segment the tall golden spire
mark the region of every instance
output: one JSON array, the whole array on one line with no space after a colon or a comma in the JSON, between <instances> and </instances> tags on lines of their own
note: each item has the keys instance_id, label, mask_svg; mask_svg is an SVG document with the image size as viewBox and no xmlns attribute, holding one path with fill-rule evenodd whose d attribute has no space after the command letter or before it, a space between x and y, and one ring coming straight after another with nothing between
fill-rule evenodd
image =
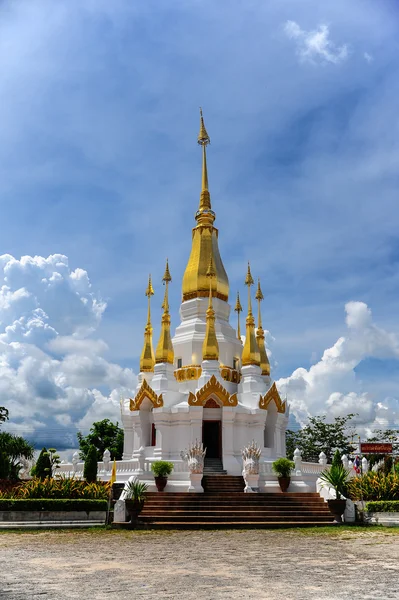
<instances>
[{"instance_id":1,"label":"tall golden spire","mask_svg":"<svg viewBox=\"0 0 399 600\"><path fill-rule=\"evenodd\" d=\"M202 110L200 107L200 129L198 137L198 144L202 146L202 185L200 197L200 203L196 218L198 222L206 222L212 224L215 219L215 215L211 209L210 193L208 187L208 179L206 155L206 147L210 142L210 138L205 128Z\"/></svg>"},{"instance_id":2,"label":"tall golden spire","mask_svg":"<svg viewBox=\"0 0 399 600\"><path fill-rule=\"evenodd\" d=\"M174 351L170 334L170 326L171 320L169 312L168 293L168 286L172 279L169 270L168 261L167 259L166 264L165 272L162 280L165 286L165 292L162 307L164 311L162 316L161 325L161 332L156 350L155 359L156 363L168 363L173 364L174 360Z\"/></svg>"},{"instance_id":3,"label":"tall golden spire","mask_svg":"<svg viewBox=\"0 0 399 600\"><path fill-rule=\"evenodd\" d=\"M262 327L261 313L261 309L260 304L264 297L260 285L260 279L258 279L258 284L256 293L255 298L258 302L258 328L256 334L256 340L259 348L260 356L260 366L262 370L262 375L266 376L270 376L270 365L265 346L265 340L264 331Z\"/></svg>"},{"instance_id":4,"label":"tall golden spire","mask_svg":"<svg viewBox=\"0 0 399 600\"><path fill-rule=\"evenodd\" d=\"M246 337L242 357L242 366L253 365L260 365L260 354L255 335L255 321L252 313L251 294L250 288L254 283L250 269L249 262L248 265L247 275L245 280L245 284L248 288L248 312L246 320Z\"/></svg>"},{"instance_id":5,"label":"tall golden spire","mask_svg":"<svg viewBox=\"0 0 399 600\"><path fill-rule=\"evenodd\" d=\"M216 216L211 207L208 179L206 148L210 142L210 138L205 127L203 115L200 108L200 129L197 141L202 148L202 181L199 206L195 216L197 224L193 231L191 252L184 275L182 289L184 302L193 298L209 297L209 281L206 275L210 256L212 257L216 275L212 280L212 290L213 296L228 302L229 286L228 278L221 259L218 246L218 230L213 226Z\"/></svg>"},{"instance_id":6,"label":"tall golden spire","mask_svg":"<svg viewBox=\"0 0 399 600\"><path fill-rule=\"evenodd\" d=\"M240 312L242 312L242 306L240 302L239 293L238 291L237 293L237 299L234 311L237 312L237 336L241 343L240 319Z\"/></svg>"},{"instance_id":7,"label":"tall golden spire","mask_svg":"<svg viewBox=\"0 0 399 600\"><path fill-rule=\"evenodd\" d=\"M149 275L148 285L145 294L148 299L148 305L147 322L144 333L144 344L140 359L140 372L153 372L154 368L155 360L152 342L152 336L151 313L150 304L151 296L154 295L154 292L151 279L151 275Z\"/></svg>"},{"instance_id":8,"label":"tall golden spire","mask_svg":"<svg viewBox=\"0 0 399 600\"><path fill-rule=\"evenodd\" d=\"M218 360L219 356L219 347L216 335L215 326L215 313L212 302L212 281L216 276L216 272L213 263L212 255L209 261L209 265L206 274L209 280L209 299L208 308L206 312L206 331L203 346L203 360Z\"/></svg>"}]
</instances>

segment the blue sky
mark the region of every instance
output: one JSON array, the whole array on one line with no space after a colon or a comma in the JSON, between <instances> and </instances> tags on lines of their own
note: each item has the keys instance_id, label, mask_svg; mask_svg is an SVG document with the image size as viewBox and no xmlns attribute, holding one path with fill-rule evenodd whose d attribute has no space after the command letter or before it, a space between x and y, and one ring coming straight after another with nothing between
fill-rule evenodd
<instances>
[{"instance_id":1,"label":"blue sky","mask_svg":"<svg viewBox=\"0 0 399 600\"><path fill-rule=\"evenodd\" d=\"M41 278L30 281L24 267L14 289L31 289L37 303L1 317L2 330L41 307L57 335L93 340L86 361L98 352L110 366L123 370L127 381L118 385L118 375L64 385L85 391L89 411L95 388L106 396L129 390L137 370L146 310L144 292L149 271L156 285L153 314L156 335L160 314L164 260L168 256L173 280L171 287L172 325L177 323L182 274L188 257L200 187L200 152L196 143L199 105L203 107L206 125L212 141L208 154L210 187L223 260L229 276L231 293L243 288L246 264L250 259L254 276L260 276L265 296L263 317L275 366L273 375L296 401L290 378L299 366L308 371L341 336L352 336L348 320L347 302L364 303L372 313L372 327L388 337L383 350L363 346L349 384L336 377L327 392L320 382L318 400L298 399L298 415L325 411L332 393L366 395L373 407L389 398L389 423L396 424L398 365L397 349L398 246L399 122L397 103L399 88L399 10L395 2L292 0L269 2L258 0L181 1L91 0L24 0L0 4L0 203L2 218L2 253L16 257L66 255L70 271L85 270L90 283L74 291L107 304L105 309L82 314L78 333L71 321L74 310L71 294L53 296L53 305L44 292L37 291ZM13 421L21 432L55 431L54 418L45 413L39 392L38 409ZM61 428L87 427L91 416L119 414L116 407L98 408L80 415L71 403ZM45 364L76 352L76 348L56 352L45 340L36 341ZM0 403L21 406L21 397L5 386L0 393ZM18 362L12 365L14 388L21 379ZM380 423L368 408L361 423ZM35 349L25 347L18 361Z\"/></svg>"}]
</instances>

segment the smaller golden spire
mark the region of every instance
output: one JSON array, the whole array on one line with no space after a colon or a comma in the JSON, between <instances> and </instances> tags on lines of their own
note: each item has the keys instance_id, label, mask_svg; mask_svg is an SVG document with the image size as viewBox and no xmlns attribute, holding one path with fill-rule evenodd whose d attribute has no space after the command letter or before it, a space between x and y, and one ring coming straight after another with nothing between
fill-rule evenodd
<instances>
[{"instance_id":1,"label":"smaller golden spire","mask_svg":"<svg viewBox=\"0 0 399 600\"><path fill-rule=\"evenodd\" d=\"M153 372L154 368L155 360L153 347L152 342L152 331L153 331L151 323L151 310L150 306L151 296L154 295L154 291L151 279L151 275L149 275L148 285L145 294L148 299L148 303L147 322L144 333L144 344L140 359L140 372Z\"/></svg>"},{"instance_id":2,"label":"smaller golden spire","mask_svg":"<svg viewBox=\"0 0 399 600\"><path fill-rule=\"evenodd\" d=\"M165 286L165 290L164 299L162 304L163 312L161 323L161 331L156 351L155 358L156 363L168 363L173 364L174 360L174 351L170 333L170 326L171 320L169 312L168 291L168 286L172 279L169 270L168 261L167 259L166 264L165 272L162 280Z\"/></svg>"},{"instance_id":3,"label":"smaller golden spire","mask_svg":"<svg viewBox=\"0 0 399 600\"><path fill-rule=\"evenodd\" d=\"M206 312L206 331L203 346L203 360L218 360L219 356L219 347L216 335L215 326L215 312L213 308L212 297L212 281L216 276L216 272L214 267L212 255L211 255L206 275L209 279L209 299L208 308Z\"/></svg>"},{"instance_id":4,"label":"smaller golden spire","mask_svg":"<svg viewBox=\"0 0 399 600\"><path fill-rule=\"evenodd\" d=\"M240 302L239 293L238 291L237 293L237 299L234 311L237 312L237 336L241 343L240 319L240 312L242 312L242 306Z\"/></svg>"},{"instance_id":5,"label":"smaller golden spire","mask_svg":"<svg viewBox=\"0 0 399 600\"><path fill-rule=\"evenodd\" d=\"M259 348L256 341L255 334L255 321L252 313L251 294L250 289L254 282L250 269L250 265L248 262L248 267L245 284L248 288L248 312L246 320L246 337L242 357L242 366L253 365L260 365L260 355Z\"/></svg>"},{"instance_id":6,"label":"smaller golden spire","mask_svg":"<svg viewBox=\"0 0 399 600\"><path fill-rule=\"evenodd\" d=\"M264 297L260 285L260 279L258 279L258 283L257 290L255 297L258 302L258 328L256 334L256 340L259 348L260 356L260 366L262 370L262 375L266 376L270 376L270 365L265 345L265 340L264 331L262 327L261 313L261 309L260 304Z\"/></svg>"}]
</instances>

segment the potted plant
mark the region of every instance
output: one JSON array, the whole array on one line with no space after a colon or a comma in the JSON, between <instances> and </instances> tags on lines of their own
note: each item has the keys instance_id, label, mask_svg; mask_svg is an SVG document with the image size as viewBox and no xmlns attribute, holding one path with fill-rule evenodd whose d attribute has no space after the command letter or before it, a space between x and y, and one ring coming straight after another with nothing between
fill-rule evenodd
<instances>
[{"instance_id":1,"label":"potted plant","mask_svg":"<svg viewBox=\"0 0 399 600\"><path fill-rule=\"evenodd\" d=\"M287 492L291 480L290 475L295 466L294 462L286 458L283 457L276 460L272 463L272 467L273 471L277 476L281 491L283 492Z\"/></svg>"},{"instance_id":2,"label":"potted plant","mask_svg":"<svg viewBox=\"0 0 399 600\"><path fill-rule=\"evenodd\" d=\"M134 523L137 521L138 516L142 510L144 505L145 497L146 492L148 488L147 484L141 482L137 481L130 481L126 484L125 491L126 494L125 499L125 503L126 509L130 517L131 522Z\"/></svg>"},{"instance_id":3,"label":"potted plant","mask_svg":"<svg viewBox=\"0 0 399 600\"><path fill-rule=\"evenodd\" d=\"M335 491L336 499L328 499L328 506L335 519L334 521L337 525L342 523L342 514L344 513L346 505L346 499L341 497L345 495L349 475L349 471L340 465L333 465L328 469L324 470L320 475L320 479L323 481L322 485L331 487Z\"/></svg>"},{"instance_id":4,"label":"potted plant","mask_svg":"<svg viewBox=\"0 0 399 600\"><path fill-rule=\"evenodd\" d=\"M168 475L172 472L174 464L171 462L159 460L152 463L152 469L155 479L156 486L158 491L161 492L163 491L167 483L167 479Z\"/></svg>"}]
</instances>

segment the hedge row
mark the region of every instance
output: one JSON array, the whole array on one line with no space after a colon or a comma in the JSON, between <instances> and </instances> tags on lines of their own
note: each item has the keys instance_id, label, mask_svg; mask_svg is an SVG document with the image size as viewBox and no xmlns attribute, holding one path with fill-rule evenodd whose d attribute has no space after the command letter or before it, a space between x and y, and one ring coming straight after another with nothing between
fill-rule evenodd
<instances>
[{"instance_id":1,"label":"hedge row","mask_svg":"<svg viewBox=\"0 0 399 600\"><path fill-rule=\"evenodd\" d=\"M399 512L399 500L395 501L371 501L366 503L366 510L369 512Z\"/></svg>"},{"instance_id":2,"label":"hedge row","mask_svg":"<svg viewBox=\"0 0 399 600\"><path fill-rule=\"evenodd\" d=\"M0 499L0 511L84 511L88 512L93 511L106 511L107 507L107 500L85 499L16 499L12 498L10 499Z\"/></svg>"}]
</instances>

